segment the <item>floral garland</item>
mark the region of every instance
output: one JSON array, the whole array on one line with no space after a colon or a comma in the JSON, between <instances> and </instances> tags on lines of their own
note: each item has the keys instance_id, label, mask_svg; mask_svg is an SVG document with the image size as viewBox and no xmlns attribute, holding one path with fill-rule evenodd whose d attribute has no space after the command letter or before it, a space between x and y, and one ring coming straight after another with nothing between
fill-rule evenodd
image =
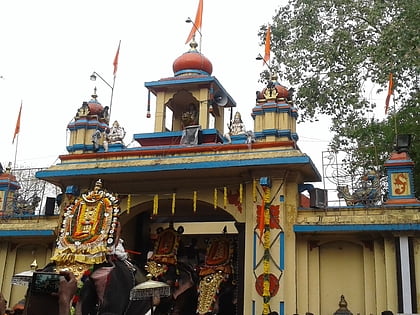
<instances>
[{"instance_id":1,"label":"floral garland","mask_svg":"<svg viewBox=\"0 0 420 315\"><path fill-rule=\"evenodd\" d=\"M263 195L264 205L264 227L263 244L264 248L263 265L263 280L264 278L263 285L263 315L268 315L270 312L270 307L269 302L271 297L270 290L270 261L269 257L270 243L270 209L271 201L270 203L271 195L271 189L267 186L263 186L264 196Z\"/></svg>"}]
</instances>

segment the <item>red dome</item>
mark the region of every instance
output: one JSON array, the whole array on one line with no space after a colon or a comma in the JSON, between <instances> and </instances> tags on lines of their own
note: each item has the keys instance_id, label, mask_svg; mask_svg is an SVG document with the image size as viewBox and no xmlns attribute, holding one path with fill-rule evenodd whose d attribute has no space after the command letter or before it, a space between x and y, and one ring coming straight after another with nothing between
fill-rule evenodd
<instances>
[{"instance_id":1,"label":"red dome","mask_svg":"<svg viewBox=\"0 0 420 315\"><path fill-rule=\"evenodd\" d=\"M277 82L274 81L272 86L271 87L272 88L274 87L277 93L276 99L287 99L290 97L288 89L282 85ZM257 99L264 99L266 98L265 94L266 92L270 87L266 87L260 92L258 92L257 97Z\"/></svg>"},{"instance_id":2,"label":"red dome","mask_svg":"<svg viewBox=\"0 0 420 315\"><path fill-rule=\"evenodd\" d=\"M212 71L212 63L205 56L196 50L197 45L194 41L190 43L191 50L185 53L179 57L174 61L173 66L174 75L176 76L189 73L200 74L204 74L211 75Z\"/></svg>"},{"instance_id":3,"label":"red dome","mask_svg":"<svg viewBox=\"0 0 420 315\"><path fill-rule=\"evenodd\" d=\"M103 111L104 108L103 107L96 99L91 99L88 103L89 110L89 114L92 115L100 115Z\"/></svg>"}]
</instances>

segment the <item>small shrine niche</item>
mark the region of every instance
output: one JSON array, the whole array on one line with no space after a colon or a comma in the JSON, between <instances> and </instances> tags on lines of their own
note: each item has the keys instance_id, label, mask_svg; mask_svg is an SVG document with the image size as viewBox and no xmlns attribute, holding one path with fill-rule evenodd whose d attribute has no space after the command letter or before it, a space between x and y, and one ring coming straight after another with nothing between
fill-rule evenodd
<instances>
[{"instance_id":1,"label":"small shrine niche","mask_svg":"<svg viewBox=\"0 0 420 315\"><path fill-rule=\"evenodd\" d=\"M200 108L199 103L190 92L182 90L176 93L165 105L165 125L167 131L176 131L183 130L187 127L197 125L199 124L199 110Z\"/></svg>"}]
</instances>

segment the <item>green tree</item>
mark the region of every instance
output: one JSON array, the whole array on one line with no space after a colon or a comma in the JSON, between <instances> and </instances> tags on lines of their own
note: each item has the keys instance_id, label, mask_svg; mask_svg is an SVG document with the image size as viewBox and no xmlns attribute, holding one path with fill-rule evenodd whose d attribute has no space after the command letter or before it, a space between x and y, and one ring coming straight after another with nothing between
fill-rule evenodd
<instances>
[{"instance_id":1,"label":"green tree","mask_svg":"<svg viewBox=\"0 0 420 315\"><path fill-rule=\"evenodd\" d=\"M278 69L280 81L289 84L295 88L295 104L299 109L301 120L314 120L320 115L327 115L331 118L334 137L331 144L334 149L349 151L358 162L358 166L363 167L363 163L373 163L381 166L392 149L396 133L409 133L416 135L409 155L420 164L419 118L420 38L420 1L406 0L289 0L288 4L279 8L274 17L271 26L272 38L271 47L274 54L272 69ZM373 86L378 93L387 89L390 72L394 75L394 93L388 115L384 120L371 119L373 110L377 105L370 97ZM420 190L420 165L416 166L415 174L418 192ZM260 29L260 37L264 40L265 26ZM385 99L379 105L385 107Z\"/></svg>"},{"instance_id":2,"label":"green tree","mask_svg":"<svg viewBox=\"0 0 420 315\"><path fill-rule=\"evenodd\" d=\"M370 119L363 117L354 117L352 124L342 125L340 133L335 134L330 144L333 150L339 150L347 152L347 158L349 173L354 172L356 168L367 169L375 165L379 172L384 174L383 162L390 157L390 152L394 150L395 134L412 134L412 144L409 151L409 154L413 161L417 162L414 167L414 186L417 188L416 195L420 199L420 144L418 140L420 137L420 121L419 108L415 106L405 106L397 112L392 113L383 120L374 119Z\"/></svg>"}]
</instances>

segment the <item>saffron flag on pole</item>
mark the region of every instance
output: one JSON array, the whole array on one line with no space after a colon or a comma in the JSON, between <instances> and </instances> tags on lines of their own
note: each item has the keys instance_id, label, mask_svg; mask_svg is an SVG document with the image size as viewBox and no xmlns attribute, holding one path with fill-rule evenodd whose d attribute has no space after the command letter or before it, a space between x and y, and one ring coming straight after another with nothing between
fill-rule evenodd
<instances>
[{"instance_id":1,"label":"saffron flag on pole","mask_svg":"<svg viewBox=\"0 0 420 315\"><path fill-rule=\"evenodd\" d=\"M203 0L199 0L199 3L195 19L194 23L191 30L185 43L186 44L191 41L195 34L198 29L201 29L202 23L203 4Z\"/></svg>"},{"instance_id":2,"label":"saffron flag on pole","mask_svg":"<svg viewBox=\"0 0 420 315\"><path fill-rule=\"evenodd\" d=\"M387 114L389 108L389 104L391 96L393 93L393 75L394 74L390 73L389 78L388 93L386 98L385 107L385 114Z\"/></svg>"},{"instance_id":3,"label":"saffron flag on pole","mask_svg":"<svg viewBox=\"0 0 420 315\"><path fill-rule=\"evenodd\" d=\"M15 129L15 130L13 138L12 143L13 144L17 135L19 134L20 130L21 111L22 109L22 101L20 107L20 108L16 124Z\"/></svg>"},{"instance_id":4,"label":"saffron flag on pole","mask_svg":"<svg viewBox=\"0 0 420 315\"><path fill-rule=\"evenodd\" d=\"M118 62L120 47L121 41L120 39L118 47L113 63L114 69L113 74L115 77L117 70L118 66Z\"/></svg>"},{"instance_id":5,"label":"saffron flag on pole","mask_svg":"<svg viewBox=\"0 0 420 315\"><path fill-rule=\"evenodd\" d=\"M269 25L266 32L265 43L265 52L263 60L264 58L265 63L268 63L270 59L271 43L271 30Z\"/></svg>"}]
</instances>

